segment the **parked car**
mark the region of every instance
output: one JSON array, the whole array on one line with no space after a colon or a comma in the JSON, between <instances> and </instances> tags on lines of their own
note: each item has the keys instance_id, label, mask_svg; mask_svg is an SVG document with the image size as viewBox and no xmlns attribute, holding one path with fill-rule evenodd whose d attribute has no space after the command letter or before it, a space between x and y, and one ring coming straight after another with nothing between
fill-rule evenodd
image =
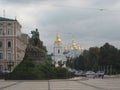
<instances>
[{"instance_id":1,"label":"parked car","mask_svg":"<svg viewBox=\"0 0 120 90\"><path fill-rule=\"evenodd\" d=\"M81 76L83 72L82 70L78 71L77 71L73 74L77 76Z\"/></svg>"},{"instance_id":2,"label":"parked car","mask_svg":"<svg viewBox=\"0 0 120 90\"><path fill-rule=\"evenodd\" d=\"M86 76L86 71L83 71L81 76L85 76L84 77Z\"/></svg>"},{"instance_id":3,"label":"parked car","mask_svg":"<svg viewBox=\"0 0 120 90\"><path fill-rule=\"evenodd\" d=\"M77 71L74 69L68 68L68 71L74 73Z\"/></svg>"},{"instance_id":4,"label":"parked car","mask_svg":"<svg viewBox=\"0 0 120 90\"><path fill-rule=\"evenodd\" d=\"M96 74L97 77L104 77L104 73L106 72L103 71L97 71Z\"/></svg>"},{"instance_id":5,"label":"parked car","mask_svg":"<svg viewBox=\"0 0 120 90\"><path fill-rule=\"evenodd\" d=\"M86 73L86 77L95 77L96 75L96 73L92 71L87 71Z\"/></svg>"}]
</instances>

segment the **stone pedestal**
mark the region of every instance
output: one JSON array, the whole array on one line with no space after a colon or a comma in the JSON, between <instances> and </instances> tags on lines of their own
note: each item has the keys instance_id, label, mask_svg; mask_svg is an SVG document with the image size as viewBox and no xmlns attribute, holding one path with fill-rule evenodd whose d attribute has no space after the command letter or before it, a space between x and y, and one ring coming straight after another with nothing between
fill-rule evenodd
<instances>
[{"instance_id":1,"label":"stone pedestal","mask_svg":"<svg viewBox=\"0 0 120 90\"><path fill-rule=\"evenodd\" d=\"M39 64L44 62L46 58L46 52L44 50L34 46L28 46L26 50L26 56L27 56L32 60L34 60L32 61L36 64Z\"/></svg>"}]
</instances>

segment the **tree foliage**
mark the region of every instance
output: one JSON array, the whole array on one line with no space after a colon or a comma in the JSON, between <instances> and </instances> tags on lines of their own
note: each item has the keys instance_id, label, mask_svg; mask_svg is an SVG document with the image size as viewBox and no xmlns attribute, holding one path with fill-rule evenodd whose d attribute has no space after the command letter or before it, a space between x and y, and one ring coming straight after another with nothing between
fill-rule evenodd
<instances>
[{"instance_id":1,"label":"tree foliage","mask_svg":"<svg viewBox=\"0 0 120 90\"><path fill-rule=\"evenodd\" d=\"M28 58L25 58L14 70L7 79L20 80L37 80L41 79L39 80L44 79L56 79L63 78L67 78L67 74L68 72L66 68L57 67L53 67L51 63L48 61L47 61L44 63L37 65L36 65L31 61L34 61Z\"/></svg>"},{"instance_id":2,"label":"tree foliage","mask_svg":"<svg viewBox=\"0 0 120 90\"><path fill-rule=\"evenodd\" d=\"M25 57L23 61L18 65L10 75L8 78L11 79L17 79L15 80L19 79L17 80L21 79L24 80L28 79L32 79L36 78L36 74L37 74L34 69L35 67L35 65L31 59L27 57Z\"/></svg>"},{"instance_id":3,"label":"tree foliage","mask_svg":"<svg viewBox=\"0 0 120 90\"><path fill-rule=\"evenodd\" d=\"M77 58L72 61L72 63L70 62L67 64L70 68L71 66L78 70L91 70L95 71L100 70L101 67L101 70L105 70L109 69L109 72L111 69L111 73L120 73L120 50L116 48L108 43L105 43L102 47L98 48L99 47L92 47L88 49L90 50L85 50L82 55L81 55Z\"/></svg>"}]
</instances>

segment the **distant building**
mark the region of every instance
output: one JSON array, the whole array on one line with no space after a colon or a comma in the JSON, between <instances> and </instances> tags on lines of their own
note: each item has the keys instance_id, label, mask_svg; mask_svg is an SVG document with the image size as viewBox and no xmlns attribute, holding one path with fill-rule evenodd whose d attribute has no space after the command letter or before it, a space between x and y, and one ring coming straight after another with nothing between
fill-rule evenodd
<instances>
[{"instance_id":1,"label":"distant building","mask_svg":"<svg viewBox=\"0 0 120 90\"><path fill-rule=\"evenodd\" d=\"M52 59L52 63L56 65L54 66L59 66L59 62L60 63L64 64L65 67L67 59L73 59L80 56L82 54L83 50L83 48L81 46L77 45L75 41L73 39L72 42L71 41L70 45L66 46L63 48L62 41L59 34L58 33L54 42L54 45Z\"/></svg>"},{"instance_id":2,"label":"distant building","mask_svg":"<svg viewBox=\"0 0 120 90\"><path fill-rule=\"evenodd\" d=\"M19 64L23 59L25 52L26 47L27 45L28 35L26 34L22 34L21 31L21 26L17 20L15 19L11 19L0 17L0 71L9 71L11 72L17 64Z\"/></svg>"},{"instance_id":3,"label":"distant building","mask_svg":"<svg viewBox=\"0 0 120 90\"><path fill-rule=\"evenodd\" d=\"M64 47L64 52L63 52L65 56L69 59L72 59L78 57L82 54L83 50L83 48L81 46L77 45L75 41L73 40L72 39L72 43L66 47Z\"/></svg>"},{"instance_id":4,"label":"distant building","mask_svg":"<svg viewBox=\"0 0 120 90\"><path fill-rule=\"evenodd\" d=\"M67 59L65 55L63 53L64 50L62 45L62 41L58 33L54 42L53 54L52 59L52 63L55 64L56 67L60 65L58 64L63 64L64 67L66 64Z\"/></svg>"}]
</instances>

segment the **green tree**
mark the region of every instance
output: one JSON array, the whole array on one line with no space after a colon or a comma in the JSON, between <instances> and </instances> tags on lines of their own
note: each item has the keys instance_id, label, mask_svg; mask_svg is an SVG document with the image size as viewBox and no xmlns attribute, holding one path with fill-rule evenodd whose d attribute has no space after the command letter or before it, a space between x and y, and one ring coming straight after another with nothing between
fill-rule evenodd
<instances>
[{"instance_id":1,"label":"green tree","mask_svg":"<svg viewBox=\"0 0 120 90\"><path fill-rule=\"evenodd\" d=\"M75 69L80 70L85 70L85 59L81 54L79 57L75 59L74 63L76 64L74 64L75 66L74 65Z\"/></svg>"},{"instance_id":2,"label":"green tree","mask_svg":"<svg viewBox=\"0 0 120 90\"><path fill-rule=\"evenodd\" d=\"M112 66L113 71L114 73L119 72L119 69L116 67L119 67L119 62L120 64L119 60L120 61L119 57L120 53L119 55L119 50L113 46L108 43L104 43L106 44L104 45L100 48L100 54L99 58L100 56L99 61L99 65L104 66Z\"/></svg>"},{"instance_id":3,"label":"green tree","mask_svg":"<svg viewBox=\"0 0 120 90\"><path fill-rule=\"evenodd\" d=\"M99 53L100 51L98 47L91 47L89 50L89 63L90 67L89 68L94 71L96 71L98 67Z\"/></svg>"},{"instance_id":4,"label":"green tree","mask_svg":"<svg viewBox=\"0 0 120 90\"><path fill-rule=\"evenodd\" d=\"M88 50L84 50L82 54L78 57L73 60L72 64L73 64L75 69L80 70L89 70L89 54ZM73 66L70 64L69 64L69 65Z\"/></svg>"},{"instance_id":5,"label":"green tree","mask_svg":"<svg viewBox=\"0 0 120 90\"><path fill-rule=\"evenodd\" d=\"M67 70L66 68L58 67L51 66L53 65L48 61L45 62L45 63L37 66L38 71L37 69L38 72L39 70L38 74L41 79L53 79L58 78L56 79L62 78L66 78L67 76L68 71ZM41 75L42 73L42 77Z\"/></svg>"},{"instance_id":6,"label":"green tree","mask_svg":"<svg viewBox=\"0 0 120 90\"><path fill-rule=\"evenodd\" d=\"M18 79L19 80L20 79L25 80L29 79L33 79L37 78L36 74L37 75L35 70L34 69L35 66L31 59L27 57L25 57L23 61L17 66L11 74L9 78L10 79Z\"/></svg>"}]
</instances>

